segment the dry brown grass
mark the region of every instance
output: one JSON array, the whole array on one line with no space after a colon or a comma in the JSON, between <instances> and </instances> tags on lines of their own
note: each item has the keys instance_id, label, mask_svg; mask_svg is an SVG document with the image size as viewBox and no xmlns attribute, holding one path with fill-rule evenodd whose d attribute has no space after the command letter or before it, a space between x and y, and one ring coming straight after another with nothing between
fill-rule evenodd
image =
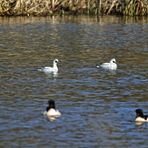
<instances>
[{"instance_id":1,"label":"dry brown grass","mask_svg":"<svg viewBox=\"0 0 148 148\"><path fill-rule=\"evenodd\" d=\"M125 10L124 8L123 14L133 16L142 15L140 16L144 15L148 15L148 0L130 0L126 5Z\"/></svg>"},{"instance_id":2,"label":"dry brown grass","mask_svg":"<svg viewBox=\"0 0 148 148\"><path fill-rule=\"evenodd\" d=\"M113 14L130 15L134 16L135 15L148 15L148 0L0 0L0 15L27 15L27 16L31 15L38 16L54 15L75 14L93 14L97 15L99 11L101 13L100 14L104 15Z\"/></svg>"}]
</instances>

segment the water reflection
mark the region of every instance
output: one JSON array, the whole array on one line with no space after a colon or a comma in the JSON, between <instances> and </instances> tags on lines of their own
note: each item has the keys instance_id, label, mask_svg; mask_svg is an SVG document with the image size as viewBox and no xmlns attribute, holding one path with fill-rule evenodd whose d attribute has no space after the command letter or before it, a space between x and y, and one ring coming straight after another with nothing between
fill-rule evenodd
<instances>
[{"instance_id":1,"label":"water reflection","mask_svg":"<svg viewBox=\"0 0 148 148\"><path fill-rule=\"evenodd\" d=\"M118 71L119 70L112 70L102 69L97 67L99 73L106 73L107 74L108 73L114 75L116 75Z\"/></svg>"},{"instance_id":2,"label":"water reflection","mask_svg":"<svg viewBox=\"0 0 148 148\"><path fill-rule=\"evenodd\" d=\"M143 122L135 122L135 125L140 126L141 126L145 123Z\"/></svg>"},{"instance_id":3,"label":"water reflection","mask_svg":"<svg viewBox=\"0 0 148 148\"><path fill-rule=\"evenodd\" d=\"M55 78L55 80L58 76L59 75L58 72L46 72L46 73L42 71L38 70L40 73L44 73L47 77L48 78Z\"/></svg>"},{"instance_id":4,"label":"water reflection","mask_svg":"<svg viewBox=\"0 0 148 148\"><path fill-rule=\"evenodd\" d=\"M58 73L56 72L52 72L54 73L46 73L46 74L48 78L53 78L51 77L57 78L58 77Z\"/></svg>"},{"instance_id":5,"label":"water reflection","mask_svg":"<svg viewBox=\"0 0 148 148\"><path fill-rule=\"evenodd\" d=\"M116 23L118 24L119 23L129 24L134 23L146 24L148 22L148 18L146 16L140 17L134 17L126 16L122 17L118 16L119 17L111 16L103 16L99 17L87 16L67 16L61 17L57 16L41 17L34 17L30 16L30 17L25 16L23 17L0 17L0 20L1 24L10 24L8 25L15 24L26 24L42 22L49 22L53 24L59 24L60 21L60 23L69 22L73 23L75 22L87 24L93 24L97 22L98 23L101 25Z\"/></svg>"},{"instance_id":6,"label":"water reflection","mask_svg":"<svg viewBox=\"0 0 148 148\"><path fill-rule=\"evenodd\" d=\"M53 122L57 120L59 118L52 116L47 116L47 112L46 111L43 113L44 117L45 118L49 121Z\"/></svg>"}]
</instances>

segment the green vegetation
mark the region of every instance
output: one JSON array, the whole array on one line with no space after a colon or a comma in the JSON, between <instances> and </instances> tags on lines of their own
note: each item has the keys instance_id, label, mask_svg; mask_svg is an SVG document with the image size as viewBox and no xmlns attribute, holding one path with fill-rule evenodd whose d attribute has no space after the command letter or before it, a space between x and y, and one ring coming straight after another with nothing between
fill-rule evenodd
<instances>
[{"instance_id":1,"label":"green vegetation","mask_svg":"<svg viewBox=\"0 0 148 148\"><path fill-rule=\"evenodd\" d=\"M25 15L30 16L28 15L39 16L53 15L78 14L83 14L104 15L108 15L112 14L121 15L126 15L133 16L140 15L138 16L148 15L148 0L1 0L0 3L0 14L1 16L5 15L10 16Z\"/></svg>"}]
</instances>

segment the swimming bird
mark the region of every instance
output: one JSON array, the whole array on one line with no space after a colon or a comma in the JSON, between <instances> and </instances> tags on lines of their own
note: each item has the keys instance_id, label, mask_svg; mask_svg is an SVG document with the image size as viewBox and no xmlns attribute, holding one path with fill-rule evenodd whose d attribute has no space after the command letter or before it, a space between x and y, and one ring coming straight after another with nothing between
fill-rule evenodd
<instances>
[{"instance_id":1,"label":"swimming bird","mask_svg":"<svg viewBox=\"0 0 148 148\"><path fill-rule=\"evenodd\" d=\"M54 59L53 62L53 67L45 67L38 70L41 71L42 71L48 74L49 73L55 73L55 75L58 71L57 63L60 61L58 59Z\"/></svg>"},{"instance_id":2,"label":"swimming bird","mask_svg":"<svg viewBox=\"0 0 148 148\"><path fill-rule=\"evenodd\" d=\"M136 109L135 112L136 112L136 116L135 121L138 122L148 122L148 115L144 115L143 112L143 110L141 109Z\"/></svg>"},{"instance_id":3,"label":"swimming bird","mask_svg":"<svg viewBox=\"0 0 148 148\"><path fill-rule=\"evenodd\" d=\"M112 59L111 59L109 63L104 63L96 67L99 68L106 70L116 70L117 68L116 59L114 58Z\"/></svg>"},{"instance_id":4,"label":"swimming bird","mask_svg":"<svg viewBox=\"0 0 148 148\"><path fill-rule=\"evenodd\" d=\"M44 115L47 115L49 117L56 117L54 118L59 117L61 116L61 113L56 109L55 105L55 101L53 100L49 100L48 103L48 105L45 112L44 111Z\"/></svg>"}]
</instances>

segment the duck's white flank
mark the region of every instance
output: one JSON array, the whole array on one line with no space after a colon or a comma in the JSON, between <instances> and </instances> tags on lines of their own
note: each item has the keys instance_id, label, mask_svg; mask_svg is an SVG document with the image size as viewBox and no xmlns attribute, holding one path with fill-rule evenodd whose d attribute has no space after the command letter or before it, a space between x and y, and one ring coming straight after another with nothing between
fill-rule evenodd
<instances>
[{"instance_id":1,"label":"duck's white flank","mask_svg":"<svg viewBox=\"0 0 148 148\"><path fill-rule=\"evenodd\" d=\"M134 120L137 122L148 122L148 117L147 119L140 117L138 117Z\"/></svg>"},{"instance_id":2,"label":"duck's white flank","mask_svg":"<svg viewBox=\"0 0 148 148\"><path fill-rule=\"evenodd\" d=\"M52 108L47 112L47 116L54 117L60 117L61 115L61 113L59 111Z\"/></svg>"}]
</instances>

